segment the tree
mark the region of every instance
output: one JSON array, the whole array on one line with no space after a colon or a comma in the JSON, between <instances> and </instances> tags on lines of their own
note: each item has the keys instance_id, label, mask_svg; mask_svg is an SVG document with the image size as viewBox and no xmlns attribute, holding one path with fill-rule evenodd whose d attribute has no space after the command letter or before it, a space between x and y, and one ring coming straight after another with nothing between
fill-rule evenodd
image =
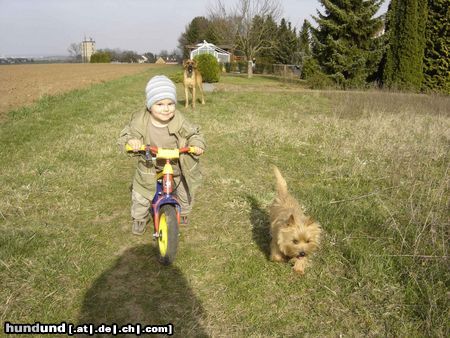
<instances>
[{"instance_id":1,"label":"tree","mask_svg":"<svg viewBox=\"0 0 450 338\"><path fill-rule=\"evenodd\" d=\"M305 19L303 23L302 27L299 33L299 49L302 56L310 56L311 54L311 42L309 30L310 30L310 23Z\"/></svg>"},{"instance_id":2,"label":"tree","mask_svg":"<svg viewBox=\"0 0 450 338\"><path fill-rule=\"evenodd\" d=\"M122 62L122 55L123 51L118 48L114 48L116 49L101 49L97 50L97 52L101 52L108 53L110 56L111 62Z\"/></svg>"},{"instance_id":3,"label":"tree","mask_svg":"<svg viewBox=\"0 0 450 338\"><path fill-rule=\"evenodd\" d=\"M216 43L212 29L209 20L202 16L198 17L195 17L186 28L185 32L179 37L178 42L179 43L178 48L182 51L184 59L189 57L189 49L185 47L188 45L196 44L205 40L212 43Z\"/></svg>"},{"instance_id":4,"label":"tree","mask_svg":"<svg viewBox=\"0 0 450 338\"><path fill-rule=\"evenodd\" d=\"M450 25L449 21L450 15L450 0L428 0L428 18L425 33L426 42L424 58L424 88L435 91L441 91L450 95L450 33L449 29Z\"/></svg>"},{"instance_id":5,"label":"tree","mask_svg":"<svg viewBox=\"0 0 450 338\"><path fill-rule=\"evenodd\" d=\"M278 39L279 35L279 29L277 24L270 15L266 19L264 23L267 33L266 39L270 41L275 41L273 48L265 48L260 50L256 55L257 65L260 65L261 70L262 70L269 65L271 65L277 62L278 52L279 43Z\"/></svg>"},{"instance_id":6,"label":"tree","mask_svg":"<svg viewBox=\"0 0 450 338\"><path fill-rule=\"evenodd\" d=\"M311 26L312 36L312 51L322 71L327 74L339 85L344 88L351 87L358 87L366 84L367 79L376 71L382 55L382 39L376 36L383 24L381 17L374 17L384 0L318 0L325 9L323 15L319 10L314 18L318 25L317 29Z\"/></svg>"},{"instance_id":7,"label":"tree","mask_svg":"<svg viewBox=\"0 0 450 338\"><path fill-rule=\"evenodd\" d=\"M273 23L279 18L281 11L281 5L279 0L238 0L234 8L227 12L227 11L221 0L217 0L216 8L209 8L209 17L226 23L225 27L227 28L226 35L227 40L232 42L237 54L241 53L248 61L252 61L256 56L265 55L267 51L276 47L276 37ZM248 67L248 76L252 77L252 67Z\"/></svg>"},{"instance_id":8,"label":"tree","mask_svg":"<svg viewBox=\"0 0 450 338\"><path fill-rule=\"evenodd\" d=\"M183 60L183 56L180 51L179 49L173 49L169 57L173 61L181 64Z\"/></svg>"},{"instance_id":9,"label":"tree","mask_svg":"<svg viewBox=\"0 0 450 338\"><path fill-rule=\"evenodd\" d=\"M277 20L281 12L281 6L278 0L239 0L236 6L234 15L237 19L236 45L240 48L248 60L252 60L261 52L267 49L276 48L277 43L273 38L270 30L272 27L270 24L271 20ZM248 78L252 77L252 67L247 67L248 71Z\"/></svg>"},{"instance_id":10,"label":"tree","mask_svg":"<svg viewBox=\"0 0 450 338\"><path fill-rule=\"evenodd\" d=\"M425 30L427 14L427 1L421 0L392 0L387 13L386 31L388 35L388 41L386 55L386 60L383 71L383 83L386 87L412 90L420 90L423 80L423 66L425 39Z\"/></svg>"},{"instance_id":11,"label":"tree","mask_svg":"<svg viewBox=\"0 0 450 338\"><path fill-rule=\"evenodd\" d=\"M110 63L111 61L111 54L108 52L99 50L91 56L90 61L90 63Z\"/></svg>"},{"instance_id":12,"label":"tree","mask_svg":"<svg viewBox=\"0 0 450 338\"><path fill-rule=\"evenodd\" d=\"M74 58L75 61L80 62L82 58L81 55L81 44L79 43L71 43L68 49L68 51L71 57Z\"/></svg>"},{"instance_id":13,"label":"tree","mask_svg":"<svg viewBox=\"0 0 450 338\"><path fill-rule=\"evenodd\" d=\"M233 46L235 43L235 38L237 23L237 18L232 14L227 12L225 5L223 4L221 0L217 0L217 2L208 8L208 17L210 24L210 34L214 36L214 40L216 44L227 45Z\"/></svg>"},{"instance_id":14,"label":"tree","mask_svg":"<svg viewBox=\"0 0 450 338\"><path fill-rule=\"evenodd\" d=\"M296 29L291 27L291 23L282 18L279 26L277 32L277 36L276 59L276 63L287 64L297 64L299 61L299 41L297 36Z\"/></svg>"},{"instance_id":15,"label":"tree","mask_svg":"<svg viewBox=\"0 0 450 338\"><path fill-rule=\"evenodd\" d=\"M301 72L301 76L304 80L309 74L314 73L314 67L318 64L311 64L314 60L311 59L311 46L310 27L311 25L308 20L305 19L303 23L302 27L299 33L299 51L301 67L302 71Z\"/></svg>"},{"instance_id":16,"label":"tree","mask_svg":"<svg viewBox=\"0 0 450 338\"><path fill-rule=\"evenodd\" d=\"M140 57L135 51L125 50L127 51L123 51L120 58L120 62L129 63L137 63L140 58Z\"/></svg>"},{"instance_id":17,"label":"tree","mask_svg":"<svg viewBox=\"0 0 450 338\"><path fill-rule=\"evenodd\" d=\"M147 59L146 63L154 63L156 61L156 57L153 53L149 52L147 52L143 54Z\"/></svg>"},{"instance_id":18,"label":"tree","mask_svg":"<svg viewBox=\"0 0 450 338\"><path fill-rule=\"evenodd\" d=\"M166 59L169 57L169 52L166 50L161 50L158 55L158 57L160 57Z\"/></svg>"},{"instance_id":19,"label":"tree","mask_svg":"<svg viewBox=\"0 0 450 338\"><path fill-rule=\"evenodd\" d=\"M124 51L118 48L113 49L99 49L95 54L94 62L111 62L134 63L139 61L140 55L136 53L138 52L126 50ZM91 58L91 62L93 62L92 60Z\"/></svg>"}]
</instances>

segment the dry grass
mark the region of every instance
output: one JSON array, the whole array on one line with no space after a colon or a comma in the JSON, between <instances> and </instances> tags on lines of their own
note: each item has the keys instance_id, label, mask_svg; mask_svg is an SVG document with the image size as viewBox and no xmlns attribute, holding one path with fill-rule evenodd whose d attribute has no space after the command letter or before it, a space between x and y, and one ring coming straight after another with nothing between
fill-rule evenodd
<instances>
[{"instance_id":1,"label":"dry grass","mask_svg":"<svg viewBox=\"0 0 450 338\"><path fill-rule=\"evenodd\" d=\"M0 291L0 319L12 322L133 323L152 324L173 322L177 336L249 337L310 336L448 336L448 257L449 153L450 125L449 98L374 92L330 92L308 91L283 83L278 88L272 79L224 77L219 90L206 96L206 106L199 105L196 111L183 109L189 118L202 126L209 146L203 158L205 181L199 193L189 227L183 229L177 260L171 268L159 266L149 237L135 238L130 233L128 188L135 164L117 152L114 141L134 110L141 109L145 84L152 72L39 101L38 105L12 112L0 128L1 155L0 202L0 277L4 286ZM267 206L274 196L274 180L269 166L273 162L281 169L293 194L322 225L325 231L323 247L313 259L313 266L303 279L293 275L288 265L268 262L269 240ZM235 86L246 86L252 90L234 91ZM180 107L183 101L179 84Z\"/></svg>"},{"instance_id":2,"label":"dry grass","mask_svg":"<svg viewBox=\"0 0 450 338\"><path fill-rule=\"evenodd\" d=\"M4 114L9 111L33 103L45 96L49 96L64 93L75 89L84 88L94 84L105 82L125 76L144 72L153 69L163 68L165 67L151 64L33 64L31 65L4 65L0 66L0 121L4 118Z\"/></svg>"},{"instance_id":3,"label":"dry grass","mask_svg":"<svg viewBox=\"0 0 450 338\"><path fill-rule=\"evenodd\" d=\"M299 198L322 223L327 231L328 240L320 259L320 277L312 295L333 309L328 332L339 333L342 326L356 334L418 333L426 330L434 335L445 335L449 327L440 323L446 315L447 293L445 286L448 276L445 266L448 262L448 207L450 115L448 97L414 95L376 92L311 92L298 88L296 93L280 93L270 90L270 83L250 83L254 92L234 93L233 86L220 92L221 98L228 103L222 108L220 99L215 110L226 114L216 114L212 122L204 121L219 153L211 162L209 176L222 177L232 170L233 178L210 181L216 191L228 191L223 203L222 223L233 224L232 229L223 227L231 237L247 238L248 234L235 228L246 229L246 223L237 221L241 215L250 214L254 239L263 252L267 253L267 217L265 210L272 197L270 162L287 169L288 180ZM319 314L305 321L311 325L327 313L320 307ZM303 298L299 306L317 306ZM219 164L225 158L233 158L228 166ZM290 328L302 328L302 323L291 323ZM326 292L319 297L317 286ZM236 155L227 149L239 149ZM230 239L229 244L235 251L235 245ZM234 217L225 210L232 210Z\"/></svg>"}]
</instances>

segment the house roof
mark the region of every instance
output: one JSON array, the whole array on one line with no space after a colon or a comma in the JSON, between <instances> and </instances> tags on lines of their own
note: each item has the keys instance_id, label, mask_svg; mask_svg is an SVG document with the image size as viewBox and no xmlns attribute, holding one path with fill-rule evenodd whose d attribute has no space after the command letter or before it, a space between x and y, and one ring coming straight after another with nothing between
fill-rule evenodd
<instances>
[{"instance_id":1,"label":"house roof","mask_svg":"<svg viewBox=\"0 0 450 338\"><path fill-rule=\"evenodd\" d=\"M165 65L166 61L161 57L157 57L159 58L155 61L155 63L160 64L164 63Z\"/></svg>"},{"instance_id":2,"label":"house roof","mask_svg":"<svg viewBox=\"0 0 450 338\"><path fill-rule=\"evenodd\" d=\"M234 49L232 45L223 45L217 46L211 43L208 43L205 39L203 42L193 45L186 45L185 47L191 50L192 51L193 50L203 48L201 47L210 48L216 50L217 52L224 53L231 53L227 50L232 50Z\"/></svg>"}]
</instances>

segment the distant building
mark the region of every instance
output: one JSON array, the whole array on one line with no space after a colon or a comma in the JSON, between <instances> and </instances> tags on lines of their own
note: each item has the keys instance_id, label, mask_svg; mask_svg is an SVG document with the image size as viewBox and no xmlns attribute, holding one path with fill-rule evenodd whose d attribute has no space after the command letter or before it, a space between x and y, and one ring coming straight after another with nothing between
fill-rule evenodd
<instances>
[{"instance_id":1,"label":"distant building","mask_svg":"<svg viewBox=\"0 0 450 338\"><path fill-rule=\"evenodd\" d=\"M88 40L85 38L83 42L81 44L81 50L82 62L85 63L89 63L92 55L93 54L95 53L95 41L91 38Z\"/></svg>"},{"instance_id":2,"label":"distant building","mask_svg":"<svg viewBox=\"0 0 450 338\"><path fill-rule=\"evenodd\" d=\"M223 48L215 45L204 40L203 42L195 45L190 45L184 46L190 50L190 59L192 59L196 56L202 54L211 54L216 58L219 63L229 63L232 58L232 52L225 50L225 48L230 49L229 46L222 46Z\"/></svg>"},{"instance_id":3,"label":"distant building","mask_svg":"<svg viewBox=\"0 0 450 338\"><path fill-rule=\"evenodd\" d=\"M155 62L155 64L166 64L166 62L162 57L158 57L158 58Z\"/></svg>"},{"instance_id":4,"label":"distant building","mask_svg":"<svg viewBox=\"0 0 450 338\"><path fill-rule=\"evenodd\" d=\"M141 55L138 60L138 64L139 62L140 64L148 62L148 59L145 55Z\"/></svg>"}]
</instances>

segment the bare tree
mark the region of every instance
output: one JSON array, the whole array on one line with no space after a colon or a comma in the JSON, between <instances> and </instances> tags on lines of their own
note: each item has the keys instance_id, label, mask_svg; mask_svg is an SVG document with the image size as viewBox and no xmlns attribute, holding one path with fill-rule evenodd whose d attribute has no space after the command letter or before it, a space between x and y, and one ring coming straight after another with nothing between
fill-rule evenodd
<instances>
[{"instance_id":1,"label":"bare tree","mask_svg":"<svg viewBox=\"0 0 450 338\"><path fill-rule=\"evenodd\" d=\"M242 50L246 56L249 62L254 59L258 52L268 49L274 48L276 44L273 33L273 26L268 23L271 21L277 21L281 14L281 3L277 0L239 0L235 9L238 20L237 40L237 44ZM249 64L248 71L248 78L252 77L253 69Z\"/></svg>"},{"instance_id":2,"label":"bare tree","mask_svg":"<svg viewBox=\"0 0 450 338\"><path fill-rule=\"evenodd\" d=\"M73 57L76 62L81 61L81 44L79 43L71 43L68 49L67 49L71 57Z\"/></svg>"},{"instance_id":3,"label":"bare tree","mask_svg":"<svg viewBox=\"0 0 450 338\"><path fill-rule=\"evenodd\" d=\"M273 22L278 20L282 13L282 8L279 0L238 0L237 4L232 9L230 14L227 14L225 6L221 0L218 0L217 5L209 10L210 17L225 19L230 27L234 28L235 45L244 53L249 63L255 58L258 53L266 49L270 49L276 47L276 40L273 33ZM248 71L248 77L252 77L253 69L249 64Z\"/></svg>"},{"instance_id":4,"label":"bare tree","mask_svg":"<svg viewBox=\"0 0 450 338\"><path fill-rule=\"evenodd\" d=\"M234 14L236 14L232 11L227 12L227 10L225 6L221 0L217 0L217 2L208 8L208 18L210 22L210 28L213 34L218 42L223 45L235 45L236 35L238 25L238 21Z\"/></svg>"}]
</instances>

